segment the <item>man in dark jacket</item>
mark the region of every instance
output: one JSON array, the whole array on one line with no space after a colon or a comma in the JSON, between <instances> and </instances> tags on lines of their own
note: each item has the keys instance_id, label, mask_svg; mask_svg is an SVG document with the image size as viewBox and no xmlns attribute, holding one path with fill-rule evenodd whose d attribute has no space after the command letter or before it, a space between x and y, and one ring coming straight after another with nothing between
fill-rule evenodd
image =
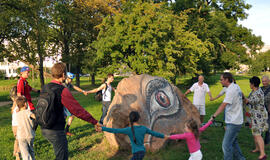
<instances>
[{"instance_id":1,"label":"man in dark jacket","mask_svg":"<svg viewBox=\"0 0 270 160\"><path fill-rule=\"evenodd\" d=\"M64 106L75 116L79 118L96 126L96 125L100 125L96 119L92 117L92 115L85 110L74 98L68 89L68 88L63 87L62 84L65 81L66 77L66 67L64 63L56 63L52 68L52 75L54 79L48 84L46 85L53 86L54 90L52 90L55 94L55 98L57 99L54 104L55 108L55 112L57 112L57 119L52 127L48 128L44 128L41 126L42 133L43 135L53 146L56 158L56 160L68 160L68 143L65 132L64 127L65 129L64 107Z\"/></svg>"}]
</instances>

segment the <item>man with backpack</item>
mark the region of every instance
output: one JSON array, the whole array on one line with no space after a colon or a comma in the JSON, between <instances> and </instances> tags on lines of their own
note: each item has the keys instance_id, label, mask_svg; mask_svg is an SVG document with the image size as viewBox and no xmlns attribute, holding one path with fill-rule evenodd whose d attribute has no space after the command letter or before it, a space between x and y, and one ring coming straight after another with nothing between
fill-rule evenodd
<instances>
[{"instance_id":1,"label":"man with backpack","mask_svg":"<svg viewBox=\"0 0 270 160\"><path fill-rule=\"evenodd\" d=\"M266 75L264 76L263 76L261 80L262 80L262 82L263 86L261 88L264 93L264 104L268 113L268 120L267 120L269 127L270 125L270 87L269 83L270 81L268 76ZM265 145L268 145L270 141L270 126L267 132L266 130L266 132L264 140Z\"/></svg>"},{"instance_id":2,"label":"man with backpack","mask_svg":"<svg viewBox=\"0 0 270 160\"><path fill-rule=\"evenodd\" d=\"M51 82L43 87L37 104L36 111L36 119L38 123L41 127L41 131L43 135L53 146L55 155L57 160L68 160L68 142L66 136L65 129L64 106L74 115L79 118L96 126L100 126L97 120L93 118L91 114L86 111L74 98L68 89L62 85L66 78L66 67L64 63L57 63L53 65L51 72L53 79Z\"/></svg>"},{"instance_id":3,"label":"man with backpack","mask_svg":"<svg viewBox=\"0 0 270 160\"><path fill-rule=\"evenodd\" d=\"M111 97L112 89L115 93L115 89L111 86L111 84L114 80L114 75L110 73L107 75L107 79L105 83L104 83L99 87L86 92L87 94L90 93L97 93L99 92L101 94L102 98L101 97L102 103L102 115L99 122L100 124L104 124L103 123L104 118L107 114L108 109L111 103Z\"/></svg>"},{"instance_id":4,"label":"man with backpack","mask_svg":"<svg viewBox=\"0 0 270 160\"><path fill-rule=\"evenodd\" d=\"M33 88L28 84L27 80L29 76L29 72L30 70L28 66L25 66L21 68L20 73L21 75L19 81L18 79L17 88L17 96L22 96L26 97L27 101L28 107L30 107L30 109L32 112L35 108L32 102L30 93L31 91L38 92L39 94L40 90L38 90L34 88Z\"/></svg>"}]
</instances>

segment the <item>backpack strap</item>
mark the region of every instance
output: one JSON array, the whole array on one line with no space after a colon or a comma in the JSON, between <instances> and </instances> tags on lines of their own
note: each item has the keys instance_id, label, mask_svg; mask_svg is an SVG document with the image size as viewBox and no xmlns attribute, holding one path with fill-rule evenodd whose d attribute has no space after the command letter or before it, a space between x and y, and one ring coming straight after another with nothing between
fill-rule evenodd
<instances>
[{"instance_id":1,"label":"backpack strap","mask_svg":"<svg viewBox=\"0 0 270 160\"><path fill-rule=\"evenodd\" d=\"M107 90L108 86L106 82L105 84L106 86L104 92L104 97L107 95L105 94Z\"/></svg>"}]
</instances>

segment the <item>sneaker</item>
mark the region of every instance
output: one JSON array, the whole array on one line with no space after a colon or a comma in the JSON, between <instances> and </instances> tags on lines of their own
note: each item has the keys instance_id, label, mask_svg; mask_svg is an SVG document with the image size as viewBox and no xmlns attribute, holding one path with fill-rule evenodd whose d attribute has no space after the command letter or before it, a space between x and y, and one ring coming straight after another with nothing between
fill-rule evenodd
<instances>
[{"instance_id":1,"label":"sneaker","mask_svg":"<svg viewBox=\"0 0 270 160\"><path fill-rule=\"evenodd\" d=\"M66 135L70 136L74 136L75 135L69 132L66 132Z\"/></svg>"}]
</instances>

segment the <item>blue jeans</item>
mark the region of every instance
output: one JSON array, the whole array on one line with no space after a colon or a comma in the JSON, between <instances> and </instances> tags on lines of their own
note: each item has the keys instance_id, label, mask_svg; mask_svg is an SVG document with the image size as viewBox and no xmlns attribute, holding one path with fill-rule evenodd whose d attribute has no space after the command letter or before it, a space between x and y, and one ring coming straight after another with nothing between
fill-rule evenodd
<instances>
[{"instance_id":1,"label":"blue jeans","mask_svg":"<svg viewBox=\"0 0 270 160\"><path fill-rule=\"evenodd\" d=\"M103 121L107 114L108 109L111 103L111 101L102 101L102 115L99 122L101 124L103 124Z\"/></svg>"},{"instance_id":2,"label":"blue jeans","mask_svg":"<svg viewBox=\"0 0 270 160\"><path fill-rule=\"evenodd\" d=\"M143 159L145 155L145 151L140 151L133 153L133 157L129 160L143 160Z\"/></svg>"},{"instance_id":3,"label":"blue jeans","mask_svg":"<svg viewBox=\"0 0 270 160\"><path fill-rule=\"evenodd\" d=\"M237 125L228 123L226 123L226 127L225 134L223 140L222 147L224 155L224 160L233 160L233 156L234 157L238 160L245 160L245 157L244 157L238 144L237 137L238 134L241 128L241 125Z\"/></svg>"},{"instance_id":4,"label":"blue jeans","mask_svg":"<svg viewBox=\"0 0 270 160\"><path fill-rule=\"evenodd\" d=\"M66 134L64 130L58 130L42 129L42 135L53 145L54 151L56 158L55 160L68 160L68 142L66 136Z\"/></svg>"}]
</instances>

